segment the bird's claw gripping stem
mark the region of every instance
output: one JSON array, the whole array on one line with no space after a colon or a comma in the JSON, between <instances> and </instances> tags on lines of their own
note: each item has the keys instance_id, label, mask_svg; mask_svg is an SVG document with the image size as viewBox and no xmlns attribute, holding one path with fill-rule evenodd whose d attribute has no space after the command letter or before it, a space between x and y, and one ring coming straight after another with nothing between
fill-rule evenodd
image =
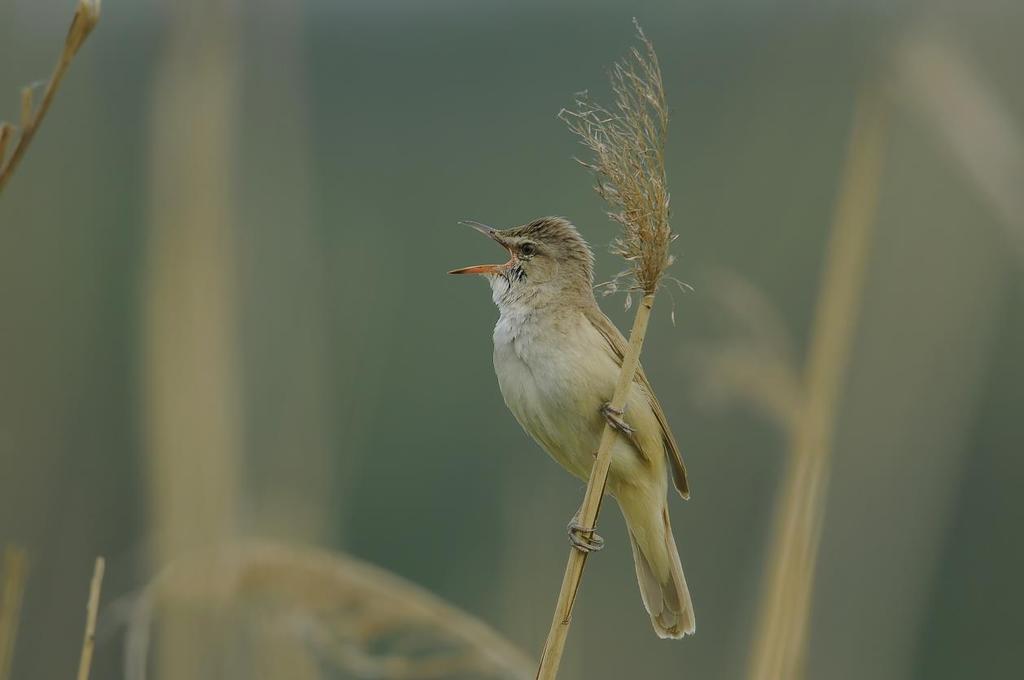
<instances>
[{"instance_id":1,"label":"bird's claw gripping stem","mask_svg":"<svg viewBox=\"0 0 1024 680\"><path fill-rule=\"evenodd\" d=\"M568 525L567 529L569 537L569 541L572 546L584 554L600 551L604 546L604 539L594 531L594 527L585 527L580 524L575 515Z\"/></svg>"},{"instance_id":2,"label":"bird's claw gripping stem","mask_svg":"<svg viewBox=\"0 0 1024 680\"><path fill-rule=\"evenodd\" d=\"M614 408L609 401L602 405L600 410L602 414L611 427L625 436L634 446L639 452L641 449L635 433L634 428L624 421L622 417L625 412L624 408L620 409Z\"/></svg>"},{"instance_id":3,"label":"bird's claw gripping stem","mask_svg":"<svg viewBox=\"0 0 1024 680\"><path fill-rule=\"evenodd\" d=\"M633 428L626 423L622 418L625 412L624 408L622 409L617 409L612 406L610 402L605 402L601 408L601 412L609 424L615 429L625 434L630 435L634 432Z\"/></svg>"}]
</instances>

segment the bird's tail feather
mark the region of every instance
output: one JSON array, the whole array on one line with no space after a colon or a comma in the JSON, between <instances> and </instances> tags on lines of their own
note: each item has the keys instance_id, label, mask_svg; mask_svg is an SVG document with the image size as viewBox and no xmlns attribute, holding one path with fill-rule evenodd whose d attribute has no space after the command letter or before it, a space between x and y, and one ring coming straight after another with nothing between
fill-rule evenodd
<instances>
[{"instance_id":1,"label":"bird's tail feather","mask_svg":"<svg viewBox=\"0 0 1024 680\"><path fill-rule=\"evenodd\" d=\"M626 516L641 595L655 631L660 638L681 638L695 631L693 607L669 521L667 508L662 506L660 512L647 514L639 524L634 517Z\"/></svg>"}]
</instances>

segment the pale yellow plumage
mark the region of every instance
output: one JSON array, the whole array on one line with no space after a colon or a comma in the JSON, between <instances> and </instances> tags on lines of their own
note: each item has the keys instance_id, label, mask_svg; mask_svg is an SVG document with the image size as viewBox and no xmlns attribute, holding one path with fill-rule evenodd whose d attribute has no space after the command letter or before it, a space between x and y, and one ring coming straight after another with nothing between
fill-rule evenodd
<instances>
[{"instance_id":1,"label":"pale yellow plumage","mask_svg":"<svg viewBox=\"0 0 1024 680\"><path fill-rule=\"evenodd\" d=\"M591 253L574 227L561 218L543 218L517 229L486 232L510 251L511 260L504 265L484 265L455 272L488 274L500 316L494 332L494 366L505 402L522 427L560 464L579 478L587 479L605 423L602 406L611 399L626 346L623 336L600 310L592 293ZM620 435L613 449L607 489L617 500L628 526L642 596L656 632L662 637L678 638L694 630L693 610L670 525L667 506L667 468L671 468L676 487L685 499L689 494L685 468L662 409L643 371L639 370L622 417L633 430L632 438Z\"/></svg>"}]
</instances>

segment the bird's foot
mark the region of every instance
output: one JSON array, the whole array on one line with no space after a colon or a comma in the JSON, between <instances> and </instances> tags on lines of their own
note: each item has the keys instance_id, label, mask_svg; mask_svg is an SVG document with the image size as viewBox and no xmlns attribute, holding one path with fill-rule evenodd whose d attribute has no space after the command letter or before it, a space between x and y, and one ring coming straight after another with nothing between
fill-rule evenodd
<instances>
[{"instance_id":1,"label":"bird's foot","mask_svg":"<svg viewBox=\"0 0 1024 680\"><path fill-rule=\"evenodd\" d=\"M604 539L594 531L593 527L584 527L578 521L578 513L570 522L567 528L570 544L575 548L585 554L600 551L604 546Z\"/></svg>"},{"instance_id":2,"label":"bird's foot","mask_svg":"<svg viewBox=\"0 0 1024 680\"><path fill-rule=\"evenodd\" d=\"M600 411L610 425L618 431L630 437L634 433L634 429L625 422L622 417L625 412L624 408L620 409L614 408L610 402L606 402L601 407Z\"/></svg>"},{"instance_id":3,"label":"bird's foot","mask_svg":"<svg viewBox=\"0 0 1024 680\"><path fill-rule=\"evenodd\" d=\"M613 407L610 402L605 402L600 409L601 413L612 428L624 435L638 450L641 450L636 437L635 429L625 422L622 417L625 413L625 409L618 409Z\"/></svg>"}]
</instances>

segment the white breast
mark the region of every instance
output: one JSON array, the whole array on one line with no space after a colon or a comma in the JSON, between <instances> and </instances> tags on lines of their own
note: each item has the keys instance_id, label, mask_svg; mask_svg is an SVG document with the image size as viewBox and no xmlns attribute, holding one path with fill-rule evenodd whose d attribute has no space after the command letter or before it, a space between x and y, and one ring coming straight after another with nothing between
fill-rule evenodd
<instances>
[{"instance_id":1,"label":"white breast","mask_svg":"<svg viewBox=\"0 0 1024 680\"><path fill-rule=\"evenodd\" d=\"M618 369L598 343L603 341L582 314L570 317L514 304L500 306L501 315L494 331L494 364L500 388L506 403L524 429L562 465L581 478L588 475L603 423L599 413L600 395L611 394Z\"/></svg>"}]
</instances>

